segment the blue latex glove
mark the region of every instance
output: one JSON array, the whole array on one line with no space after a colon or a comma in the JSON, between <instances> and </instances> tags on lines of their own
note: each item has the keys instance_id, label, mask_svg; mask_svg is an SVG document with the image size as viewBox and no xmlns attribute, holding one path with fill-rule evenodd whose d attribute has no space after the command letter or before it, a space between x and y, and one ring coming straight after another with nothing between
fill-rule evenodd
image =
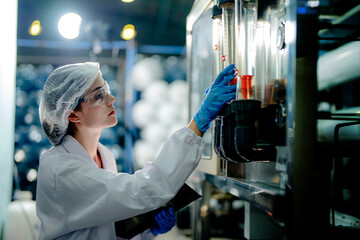
<instances>
[{"instance_id":1,"label":"blue latex glove","mask_svg":"<svg viewBox=\"0 0 360 240\"><path fill-rule=\"evenodd\" d=\"M171 207L166 211L167 210L163 210L155 216L155 219L157 223L157 226L153 227L150 228L151 232L156 235L161 234L163 234L171 230L174 226L176 221L176 216L173 207Z\"/></svg>"},{"instance_id":2,"label":"blue latex glove","mask_svg":"<svg viewBox=\"0 0 360 240\"><path fill-rule=\"evenodd\" d=\"M236 97L236 84L232 85L228 84L234 79L235 75L235 68L234 64L231 64L220 73L217 77L214 82L207 91L205 98L198 112L194 115L194 119L200 131L205 132L210 127L211 121L215 119L218 113L223 106L230 101Z\"/></svg>"}]
</instances>

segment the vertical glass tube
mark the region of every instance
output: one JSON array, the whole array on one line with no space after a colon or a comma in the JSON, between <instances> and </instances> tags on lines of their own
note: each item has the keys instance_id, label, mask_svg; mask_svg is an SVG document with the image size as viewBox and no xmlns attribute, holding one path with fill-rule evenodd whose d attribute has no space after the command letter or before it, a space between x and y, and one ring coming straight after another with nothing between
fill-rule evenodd
<instances>
[{"instance_id":1,"label":"vertical glass tube","mask_svg":"<svg viewBox=\"0 0 360 240\"><path fill-rule=\"evenodd\" d=\"M285 75L286 63L284 60L286 56L285 37L285 21L282 19L284 14L283 0L258 0L257 13L258 17L256 25L256 59L255 63L256 91L255 95L256 99L261 100L263 106L276 103L280 103L284 100L285 92L286 79Z\"/></svg>"},{"instance_id":2,"label":"vertical glass tube","mask_svg":"<svg viewBox=\"0 0 360 240\"><path fill-rule=\"evenodd\" d=\"M238 69L238 73L241 73L241 67L243 59L242 58L243 54L242 53L243 49L241 45L242 42L243 44L243 40L241 39L243 36L243 34L239 32L243 29L244 25L243 23L241 20L242 15L241 12L242 4L242 0L235 0L235 8L234 12L235 18L235 43L235 65L236 65Z\"/></svg>"},{"instance_id":3,"label":"vertical glass tube","mask_svg":"<svg viewBox=\"0 0 360 240\"><path fill-rule=\"evenodd\" d=\"M255 65L256 87L256 99L261 100L262 105L266 105L270 104L272 97L272 88L269 84L270 72L270 25L267 21L262 19L257 22L256 29L256 60Z\"/></svg>"},{"instance_id":4,"label":"vertical glass tube","mask_svg":"<svg viewBox=\"0 0 360 240\"><path fill-rule=\"evenodd\" d=\"M222 34L223 30L222 19L222 10L215 5L212 9L213 28L212 29L213 33L212 40L214 54L213 57L214 62L213 75L214 79L223 69L223 63L222 59L223 51L223 41ZM218 115L214 122L215 122L214 127L214 138L213 140L214 150L220 158L225 158L221 151L221 130L222 120L224 116L223 109Z\"/></svg>"},{"instance_id":5,"label":"vertical glass tube","mask_svg":"<svg viewBox=\"0 0 360 240\"><path fill-rule=\"evenodd\" d=\"M239 72L237 84L237 92L236 99L240 100L243 99L254 99L254 73L255 69L256 49L255 34L257 18L257 13L256 8L257 4L256 0L235 0L235 21L236 25L235 29L236 39L236 62Z\"/></svg>"},{"instance_id":6,"label":"vertical glass tube","mask_svg":"<svg viewBox=\"0 0 360 240\"><path fill-rule=\"evenodd\" d=\"M279 104L285 104L285 93L287 78L286 74L287 70L287 66L288 50L285 41L285 27L286 21L285 0L279 0L279 1L276 7L273 7L270 20L272 28L271 33L271 40L272 44L271 49L271 61L273 64L271 72L271 80L270 84L274 85L274 91L273 102Z\"/></svg>"},{"instance_id":7,"label":"vertical glass tube","mask_svg":"<svg viewBox=\"0 0 360 240\"><path fill-rule=\"evenodd\" d=\"M212 39L213 41L214 59L214 75L212 75L216 77L222 70L223 68L223 63L222 59L223 51L222 52L223 47L222 28L223 30L222 19L222 10L217 7L217 5L215 5L212 10L213 26L213 35Z\"/></svg>"},{"instance_id":8,"label":"vertical glass tube","mask_svg":"<svg viewBox=\"0 0 360 240\"><path fill-rule=\"evenodd\" d=\"M235 64L235 36L234 21L235 23L234 14L234 1L230 1L219 5L222 9L223 35L222 33L223 39L223 59L222 59L224 64L223 66L224 68L231 64Z\"/></svg>"},{"instance_id":9,"label":"vertical glass tube","mask_svg":"<svg viewBox=\"0 0 360 240\"><path fill-rule=\"evenodd\" d=\"M277 29L276 9L277 1L275 0L258 0L258 18L256 26L256 60L255 65L256 87L256 98L261 100L263 106L265 106L273 103L274 89L274 83L272 79L276 78L278 62L277 64L276 51L273 50L276 45L276 39L274 39L274 29Z\"/></svg>"}]
</instances>

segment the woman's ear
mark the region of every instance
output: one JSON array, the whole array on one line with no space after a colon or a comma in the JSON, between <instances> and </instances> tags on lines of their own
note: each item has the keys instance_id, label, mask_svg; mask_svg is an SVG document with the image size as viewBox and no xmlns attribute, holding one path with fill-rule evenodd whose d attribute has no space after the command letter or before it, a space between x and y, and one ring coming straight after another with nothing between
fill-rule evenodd
<instances>
[{"instance_id":1,"label":"woman's ear","mask_svg":"<svg viewBox=\"0 0 360 240\"><path fill-rule=\"evenodd\" d=\"M77 114L75 113L77 112L72 111L71 114L66 118L71 122L76 123L80 122L80 120Z\"/></svg>"}]
</instances>

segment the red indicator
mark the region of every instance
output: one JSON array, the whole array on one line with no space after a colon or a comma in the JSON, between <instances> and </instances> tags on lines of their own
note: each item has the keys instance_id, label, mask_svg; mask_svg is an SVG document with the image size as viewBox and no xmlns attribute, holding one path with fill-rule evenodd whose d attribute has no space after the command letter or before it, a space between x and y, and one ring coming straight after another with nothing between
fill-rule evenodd
<instances>
[{"instance_id":1,"label":"red indicator","mask_svg":"<svg viewBox=\"0 0 360 240\"><path fill-rule=\"evenodd\" d=\"M237 83L237 77L234 77L234 78L229 84L229 85L233 85ZM238 74L238 70L236 68L235 71L235 76Z\"/></svg>"},{"instance_id":2,"label":"red indicator","mask_svg":"<svg viewBox=\"0 0 360 240\"><path fill-rule=\"evenodd\" d=\"M214 50L218 50L218 45L216 43L214 46Z\"/></svg>"},{"instance_id":3,"label":"red indicator","mask_svg":"<svg viewBox=\"0 0 360 240\"><path fill-rule=\"evenodd\" d=\"M244 98L245 99L249 99L252 94L252 86L251 81L253 76L251 75L245 75L241 76L241 88L240 90Z\"/></svg>"},{"instance_id":4,"label":"red indicator","mask_svg":"<svg viewBox=\"0 0 360 240\"><path fill-rule=\"evenodd\" d=\"M272 218L273 216L273 214L271 212L267 211L266 211Z\"/></svg>"},{"instance_id":5,"label":"red indicator","mask_svg":"<svg viewBox=\"0 0 360 240\"><path fill-rule=\"evenodd\" d=\"M222 56L222 60L224 63L225 59L225 55Z\"/></svg>"}]
</instances>

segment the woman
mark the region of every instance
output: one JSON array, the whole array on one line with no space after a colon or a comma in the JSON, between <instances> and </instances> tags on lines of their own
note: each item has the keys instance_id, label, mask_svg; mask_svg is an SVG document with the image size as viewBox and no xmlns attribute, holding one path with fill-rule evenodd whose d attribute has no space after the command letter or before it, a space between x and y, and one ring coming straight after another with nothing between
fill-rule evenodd
<instances>
[{"instance_id":1,"label":"woman","mask_svg":"<svg viewBox=\"0 0 360 240\"><path fill-rule=\"evenodd\" d=\"M98 63L77 63L63 66L57 69L50 75L45 83L39 109L41 124L53 147L40 156L40 161L37 188L37 213L41 221L41 239L116 239L115 233L114 222L132 217L158 208L167 203L177 192L197 165L202 153L203 146L202 137L223 105L235 97L235 86L228 86L229 82L234 78L234 65L229 66L221 73L209 89L202 105L188 126L174 133L164 145L156 159L131 175L124 173L118 173L113 155L108 149L99 142L100 135L103 128L111 127L117 124L117 120L114 109L115 97L111 95L107 83L102 77ZM158 226L148 229L133 239L153 239L156 234L164 233L170 230L175 224L175 214L171 208L155 216Z\"/></svg>"}]
</instances>

